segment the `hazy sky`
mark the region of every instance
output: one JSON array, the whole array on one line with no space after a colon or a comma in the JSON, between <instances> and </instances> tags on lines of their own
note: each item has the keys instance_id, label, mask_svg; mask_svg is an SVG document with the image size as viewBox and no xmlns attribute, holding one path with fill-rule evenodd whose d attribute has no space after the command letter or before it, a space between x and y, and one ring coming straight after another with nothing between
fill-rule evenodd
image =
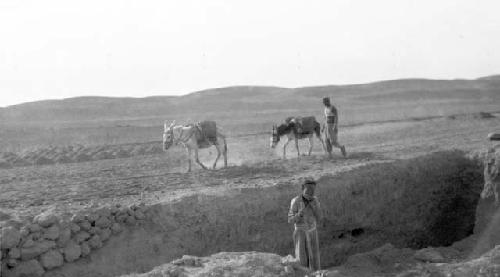
<instances>
[{"instance_id":1,"label":"hazy sky","mask_svg":"<svg viewBox=\"0 0 500 277\"><path fill-rule=\"evenodd\" d=\"M302 1L218 0L180 1L152 0L79 1L61 0L0 0L0 106L35 100L61 98L84 95L125 96L143 97L153 95L182 94L207 88L236 85L271 85L291 87L332 84L362 83L379 80L411 77L442 78L471 78L500 73L500 0L384 0L374 1L348 0Z\"/></svg>"}]
</instances>

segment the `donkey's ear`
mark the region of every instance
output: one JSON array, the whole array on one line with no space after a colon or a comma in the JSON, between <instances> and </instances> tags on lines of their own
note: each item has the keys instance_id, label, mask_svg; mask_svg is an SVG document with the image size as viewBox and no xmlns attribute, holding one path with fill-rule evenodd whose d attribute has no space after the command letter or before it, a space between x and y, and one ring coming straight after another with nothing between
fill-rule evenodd
<instances>
[{"instance_id":1,"label":"donkey's ear","mask_svg":"<svg viewBox=\"0 0 500 277\"><path fill-rule=\"evenodd\" d=\"M164 131L166 132L168 128L167 126L167 122L165 119L164 124Z\"/></svg>"},{"instance_id":2,"label":"donkey's ear","mask_svg":"<svg viewBox=\"0 0 500 277\"><path fill-rule=\"evenodd\" d=\"M173 127L175 125L176 121L174 119L170 126L171 127Z\"/></svg>"}]
</instances>

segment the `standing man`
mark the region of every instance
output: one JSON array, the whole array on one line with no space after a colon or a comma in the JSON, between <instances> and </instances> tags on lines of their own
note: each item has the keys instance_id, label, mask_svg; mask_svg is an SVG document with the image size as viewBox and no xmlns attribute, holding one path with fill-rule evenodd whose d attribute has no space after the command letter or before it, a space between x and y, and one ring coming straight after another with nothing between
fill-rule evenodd
<instances>
[{"instance_id":1,"label":"standing man","mask_svg":"<svg viewBox=\"0 0 500 277\"><path fill-rule=\"evenodd\" d=\"M330 103L330 99L327 97L323 98L323 103L325 107L324 114L325 112L326 126L325 139L327 148L330 158L332 157L331 149L333 145L341 150L343 156L346 157L346 153L345 146L338 143L338 113L336 108Z\"/></svg>"},{"instance_id":2,"label":"standing man","mask_svg":"<svg viewBox=\"0 0 500 277\"><path fill-rule=\"evenodd\" d=\"M481 198L486 198L493 194L495 198L495 206L500 204L500 166L500 145L495 145L489 149L484 159L484 183L483 190L481 193ZM492 141L500 141L500 133L490 133L487 137Z\"/></svg>"},{"instance_id":3,"label":"standing man","mask_svg":"<svg viewBox=\"0 0 500 277\"><path fill-rule=\"evenodd\" d=\"M299 260L301 265L308 268L313 271L320 270L320 256L317 229L317 223L321 220L322 214L319 201L314 195L315 194L316 182L312 180L307 180L302 185L302 191L300 195L292 199L290 209L288 215L288 223L294 223L295 228L293 235L295 250L295 258Z\"/></svg>"}]
</instances>

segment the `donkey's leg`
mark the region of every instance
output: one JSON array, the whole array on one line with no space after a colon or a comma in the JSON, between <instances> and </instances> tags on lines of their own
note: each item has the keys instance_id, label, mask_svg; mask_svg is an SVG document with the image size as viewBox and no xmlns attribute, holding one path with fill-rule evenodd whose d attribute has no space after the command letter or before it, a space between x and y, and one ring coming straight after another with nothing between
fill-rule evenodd
<instances>
[{"instance_id":1,"label":"donkey's leg","mask_svg":"<svg viewBox=\"0 0 500 277\"><path fill-rule=\"evenodd\" d=\"M227 167L227 143L224 137L223 141L223 145L224 143L223 148L224 163L224 167Z\"/></svg>"},{"instance_id":2,"label":"donkey's leg","mask_svg":"<svg viewBox=\"0 0 500 277\"><path fill-rule=\"evenodd\" d=\"M202 168L206 170L207 168L206 166L202 164L199 160L198 152L198 148L195 148L194 151L196 164L197 162Z\"/></svg>"},{"instance_id":3,"label":"donkey's leg","mask_svg":"<svg viewBox=\"0 0 500 277\"><path fill-rule=\"evenodd\" d=\"M188 160L188 171L186 172L191 172L191 167L192 163L191 158L191 149L188 147L186 147L187 156Z\"/></svg>"},{"instance_id":4,"label":"donkey's leg","mask_svg":"<svg viewBox=\"0 0 500 277\"><path fill-rule=\"evenodd\" d=\"M312 134L308 139L309 140L309 144L310 148L309 146L308 156L310 156L313 148L314 143Z\"/></svg>"},{"instance_id":5,"label":"donkey's leg","mask_svg":"<svg viewBox=\"0 0 500 277\"><path fill-rule=\"evenodd\" d=\"M300 152L298 143L298 139L296 138L294 138L295 145L297 152L297 157L300 158Z\"/></svg>"},{"instance_id":6,"label":"donkey's leg","mask_svg":"<svg viewBox=\"0 0 500 277\"><path fill-rule=\"evenodd\" d=\"M218 144L214 144L215 147L217 151L217 156L213 164L213 167L211 168L215 169L216 167L217 162L221 155L220 145Z\"/></svg>"},{"instance_id":7,"label":"donkey's leg","mask_svg":"<svg viewBox=\"0 0 500 277\"><path fill-rule=\"evenodd\" d=\"M286 148L288 144L290 141L288 138L288 136L283 146L283 159L286 159Z\"/></svg>"}]
</instances>

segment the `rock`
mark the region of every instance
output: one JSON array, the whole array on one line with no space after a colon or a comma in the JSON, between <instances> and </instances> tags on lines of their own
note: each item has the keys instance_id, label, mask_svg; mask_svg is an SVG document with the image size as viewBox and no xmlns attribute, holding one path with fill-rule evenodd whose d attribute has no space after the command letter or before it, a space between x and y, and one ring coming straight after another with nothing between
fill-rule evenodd
<instances>
[{"instance_id":1,"label":"rock","mask_svg":"<svg viewBox=\"0 0 500 277\"><path fill-rule=\"evenodd\" d=\"M12 259L19 259L21 256L21 252L19 248L11 248L8 253L8 257Z\"/></svg>"},{"instance_id":2,"label":"rock","mask_svg":"<svg viewBox=\"0 0 500 277\"><path fill-rule=\"evenodd\" d=\"M30 232L29 228L27 226L23 226L20 230L20 231L21 238L24 238L28 236Z\"/></svg>"},{"instance_id":3,"label":"rock","mask_svg":"<svg viewBox=\"0 0 500 277\"><path fill-rule=\"evenodd\" d=\"M36 232L29 235L34 241L37 241L41 239L42 234L40 232Z\"/></svg>"},{"instance_id":4,"label":"rock","mask_svg":"<svg viewBox=\"0 0 500 277\"><path fill-rule=\"evenodd\" d=\"M55 250L50 250L42 255L40 259L42 266L46 269L51 269L53 268L62 266L64 262L64 259L60 252Z\"/></svg>"},{"instance_id":5,"label":"rock","mask_svg":"<svg viewBox=\"0 0 500 277\"><path fill-rule=\"evenodd\" d=\"M38 243L37 241L33 247L25 248L21 248L21 258L24 262L25 261L35 258L40 255L50 250L51 249L56 247L56 245L54 241L44 240L39 242Z\"/></svg>"},{"instance_id":6,"label":"rock","mask_svg":"<svg viewBox=\"0 0 500 277\"><path fill-rule=\"evenodd\" d=\"M48 239L51 240L56 240L58 239L60 234L60 230L58 226L54 225L46 229L42 236L42 238Z\"/></svg>"},{"instance_id":7,"label":"rock","mask_svg":"<svg viewBox=\"0 0 500 277\"><path fill-rule=\"evenodd\" d=\"M91 225L89 221L85 220L81 222L80 221L79 225L81 229L85 231L89 231L92 226Z\"/></svg>"},{"instance_id":8,"label":"rock","mask_svg":"<svg viewBox=\"0 0 500 277\"><path fill-rule=\"evenodd\" d=\"M78 243L80 243L87 240L90 236L90 234L84 231L82 231L78 232L75 236L75 241Z\"/></svg>"},{"instance_id":9,"label":"rock","mask_svg":"<svg viewBox=\"0 0 500 277\"><path fill-rule=\"evenodd\" d=\"M433 248L426 248L416 251L414 257L416 259L424 262L441 263L445 262L445 260L441 253L436 250Z\"/></svg>"},{"instance_id":10,"label":"rock","mask_svg":"<svg viewBox=\"0 0 500 277\"><path fill-rule=\"evenodd\" d=\"M58 219L54 214L48 213L46 213L48 212L37 215L34 219L34 222L38 224L42 227L49 227L54 224L58 221Z\"/></svg>"},{"instance_id":11,"label":"rock","mask_svg":"<svg viewBox=\"0 0 500 277\"><path fill-rule=\"evenodd\" d=\"M34 246L35 244L35 243L32 238L27 238L25 242L23 242L21 246L24 248L29 248Z\"/></svg>"},{"instance_id":12,"label":"rock","mask_svg":"<svg viewBox=\"0 0 500 277\"><path fill-rule=\"evenodd\" d=\"M98 217L105 217L103 218L109 217L112 213L111 214L111 209L107 207L104 207L96 211L96 214L100 216Z\"/></svg>"},{"instance_id":13,"label":"rock","mask_svg":"<svg viewBox=\"0 0 500 277\"><path fill-rule=\"evenodd\" d=\"M128 215L127 210L126 208L122 208L124 209L120 209L116 214L116 216L124 215Z\"/></svg>"},{"instance_id":14,"label":"rock","mask_svg":"<svg viewBox=\"0 0 500 277\"><path fill-rule=\"evenodd\" d=\"M125 211L129 216L134 216L134 211L133 209L129 207L130 208L126 208ZM132 205L131 207L133 207Z\"/></svg>"},{"instance_id":15,"label":"rock","mask_svg":"<svg viewBox=\"0 0 500 277\"><path fill-rule=\"evenodd\" d=\"M139 220L141 220L145 219L145 217L144 213L139 210L138 209L135 213L135 218Z\"/></svg>"},{"instance_id":16,"label":"rock","mask_svg":"<svg viewBox=\"0 0 500 277\"><path fill-rule=\"evenodd\" d=\"M72 224L72 222L68 220L67 216L67 214L65 218L60 220L59 225L58 225L60 230L65 229L69 229L71 224Z\"/></svg>"},{"instance_id":17,"label":"rock","mask_svg":"<svg viewBox=\"0 0 500 277\"><path fill-rule=\"evenodd\" d=\"M78 233L81 229L79 225L75 223L71 223L69 226L71 230L72 233L74 234Z\"/></svg>"},{"instance_id":18,"label":"rock","mask_svg":"<svg viewBox=\"0 0 500 277\"><path fill-rule=\"evenodd\" d=\"M43 253L43 250L40 248L33 246L35 247L25 248L21 248L21 259L24 261L26 261L37 257Z\"/></svg>"},{"instance_id":19,"label":"rock","mask_svg":"<svg viewBox=\"0 0 500 277\"><path fill-rule=\"evenodd\" d=\"M89 246L93 249L97 249L102 247L102 242L100 237L98 236L100 235L94 235L88 240Z\"/></svg>"},{"instance_id":20,"label":"rock","mask_svg":"<svg viewBox=\"0 0 500 277\"><path fill-rule=\"evenodd\" d=\"M82 242L84 243L80 244L81 252L81 256L84 257L89 255L91 251L91 250L87 242Z\"/></svg>"},{"instance_id":21,"label":"rock","mask_svg":"<svg viewBox=\"0 0 500 277\"><path fill-rule=\"evenodd\" d=\"M56 242L59 247L63 247L68 243L71 238L71 231L69 227L62 229L61 231L58 239L57 242Z\"/></svg>"},{"instance_id":22,"label":"rock","mask_svg":"<svg viewBox=\"0 0 500 277\"><path fill-rule=\"evenodd\" d=\"M91 228L88 232L93 235L93 234L97 234L101 232L101 228L97 227L91 227Z\"/></svg>"},{"instance_id":23,"label":"rock","mask_svg":"<svg viewBox=\"0 0 500 277\"><path fill-rule=\"evenodd\" d=\"M41 228L39 224L34 223L27 226L27 227L31 233L40 232L41 230Z\"/></svg>"},{"instance_id":24,"label":"rock","mask_svg":"<svg viewBox=\"0 0 500 277\"><path fill-rule=\"evenodd\" d=\"M98 214L94 213L87 215L86 219L91 223L92 223L98 220L99 216Z\"/></svg>"},{"instance_id":25,"label":"rock","mask_svg":"<svg viewBox=\"0 0 500 277\"><path fill-rule=\"evenodd\" d=\"M121 223L125 223L128 217L128 215L122 214L117 216L116 217L116 222Z\"/></svg>"},{"instance_id":26,"label":"rock","mask_svg":"<svg viewBox=\"0 0 500 277\"><path fill-rule=\"evenodd\" d=\"M381 261L379 260L377 256L370 252L366 252L362 253L359 253L349 256L344 265L349 268L362 268L379 269L381 265Z\"/></svg>"},{"instance_id":27,"label":"rock","mask_svg":"<svg viewBox=\"0 0 500 277\"><path fill-rule=\"evenodd\" d=\"M81 256L82 252L81 247L77 244L74 242L69 242L63 250L64 257L67 262L71 262L78 259Z\"/></svg>"},{"instance_id":28,"label":"rock","mask_svg":"<svg viewBox=\"0 0 500 277\"><path fill-rule=\"evenodd\" d=\"M102 229L98 234L103 242L104 241L105 241L109 239L111 235L111 230L108 228L104 229Z\"/></svg>"},{"instance_id":29,"label":"rock","mask_svg":"<svg viewBox=\"0 0 500 277\"><path fill-rule=\"evenodd\" d=\"M155 213L152 211L149 210L145 213L146 219L152 220L151 219L155 217Z\"/></svg>"},{"instance_id":30,"label":"rock","mask_svg":"<svg viewBox=\"0 0 500 277\"><path fill-rule=\"evenodd\" d=\"M130 225L135 225L136 223L136 221L135 216L128 216L125 221L125 223L129 224Z\"/></svg>"},{"instance_id":31,"label":"rock","mask_svg":"<svg viewBox=\"0 0 500 277\"><path fill-rule=\"evenodd\" d=\"M13 227L6 227L1 229L0 238L0 249L5 249L12 248L16 247L19 243L21 238L21 235L18 229L16 229Z\"/></svg>"},{"instance_id":32,"label":"rock","mask_svg":"<svg viewBox=\"0 0 500 277\"><path fill-rule=\"evenodd\" d=\"M156 267L150 272L143 274L135 274L125 275L121 277L132 277L139 276L143 277L164 276L175 276L179 277L183 276L264 276L268 277L289 276L341 276L328 274L324 271L313 274L311 272L289 268L290 274L285 273L285 266L280 263L281 256L269 253L247 252L221 252L208 257L204 257L184 256L180 259L173 262ZM348 275L351 276L362 276L360 275ZM361 275L364 276L374 276L372 275Z\"/></svg>"},{"instance_id":33,"label":"rock","mask_svg":"<svg viewBox=\"0 0 500 277\"><path fill-rule=\"evenodd\" d=\"M115 234L122 232L123 230L122 226L118 223L114 223L111 228L112 233Z\"/></svg>"},{"instance_id":34,"label":"rock","mask_svg":"<svg viewBox=\"0 0 500 277\"><path fill-rule=\"evenodd\" d=\"M172 264L180 266L185 266L198 267L202 266L201 258L195 256L187 255L183 255L181 259L178 259L171 262Z\"/></svg>"},{"instance_id":35,"label":"rock","mask_svg":"<svg viewBox=\"0 0 500 277\"><path fill-rule=\"evenodd\" d=\"M85 220L85 216L84 216L81 214L76 214L72 216L71 221L74 223L79 223Z\"/></svg>"},{"instance_id":36,"label":"rock","mask_svg":"<svg viewBox=\"0 0 500 277\"><path fill-rule=\"evenodd\" d=\"M17 266L19 262L17 259L11 259L13 258L7 260L7 265L12 268Z\"/></svg>"},{"instance_id":37,"label":"rock","mask_svg":"<svg viewBox=\"0 0 500 277\"><path fill-rule=\"evenodd\" d=\"M37 260L33 259L28 261L20 262L14 269L9 271L6 275L8 276L19 277L23 276L36 277L41 277L44 273L45 272L43 268Z\"/></svg>"},{"instance_id":38,"label":"rock","mask_svg":"<svg viewBox=\"0 0 500 277\"><path fill-rule=\"evenodd\" d=\"M102 228L106 228L111 226L111 221L106 217L101 216L95 223L95 226Z\"/></svg>"},{"instance_id":39,"label":"rock","mask_svg":"<svg viewBox=\"0 0 500 277\"><path fill-rule=\"evenodd\" d=\"M110 206L110 211L111 215L116 215L119 211L119 207L113 206L111 208Z\"/></svg>"}]
</instances>

